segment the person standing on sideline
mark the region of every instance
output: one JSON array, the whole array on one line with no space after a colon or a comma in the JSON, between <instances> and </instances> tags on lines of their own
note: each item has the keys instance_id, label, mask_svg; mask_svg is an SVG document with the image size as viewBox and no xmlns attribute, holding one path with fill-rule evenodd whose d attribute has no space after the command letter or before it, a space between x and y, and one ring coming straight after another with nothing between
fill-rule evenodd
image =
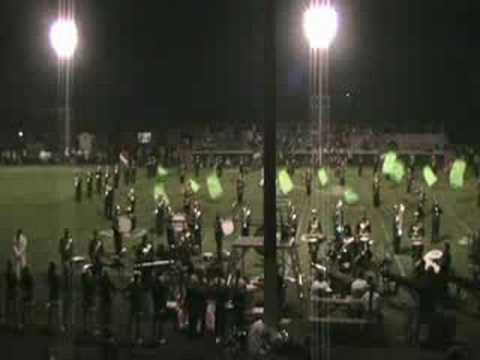
<instances>
[{"instance_id":1,"label":"person standing on sideline","mask_svg":"<svg viewBox=\"0 0 480 360\"><path fill-rule=\"evenodd\" d=\"M27 264L27 248L28 242L26 237L23 233L22 229L18 229L13 242L13 258L15 270L16 275L19 280L21 275L21 271Z\"/></svg>"},{"instance_id":2,"label":"person standing on sideline","mask_svg":"<svg viewBox=\"0 0 480 360\"><path fill-rule=\"evenodd\" d=\"M431 237L432 243L437 243L440 239L440 222L443 211L437 201L436 200L432 208L432 239Z\"/></svg>"}]
</instances>

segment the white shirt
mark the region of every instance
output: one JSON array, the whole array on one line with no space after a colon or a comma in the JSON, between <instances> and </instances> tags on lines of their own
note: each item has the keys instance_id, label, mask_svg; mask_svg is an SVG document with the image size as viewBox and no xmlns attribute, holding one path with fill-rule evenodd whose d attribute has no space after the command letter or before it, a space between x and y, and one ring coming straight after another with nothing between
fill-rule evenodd
<instances>
[{"instance_id":1,"label":"white shirt","mask_svg":"<svg viewBox=\"0 0 480 360\"><path fill-rule=\"evenodd\" d=\"M13 253L15 262L19 263L22 267L27 265L27 261L26 256L27 242L28 244L27 239L25 235L22 233L19 237L15 236L13 243Z\"/></svg>"}]
</instances>

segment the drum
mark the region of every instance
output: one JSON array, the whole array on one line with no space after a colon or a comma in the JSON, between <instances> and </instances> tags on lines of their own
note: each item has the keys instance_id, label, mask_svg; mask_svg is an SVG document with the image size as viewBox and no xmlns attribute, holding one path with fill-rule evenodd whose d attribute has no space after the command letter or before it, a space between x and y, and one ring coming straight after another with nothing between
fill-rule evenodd
<instances>
[{"instance_id":1,"label":"drum","mask_svg":"<svg viewBox=\"0 0 480 360\"><path fill-rule=\"evenodd\" d=\"M183 231L185 229L186 225L186 217L185 215L181 213L178 213L173 216L172 220L174 231L178 233Z\"/></svg>"},{"instance_id":2,"label":"drum","mask_svg":"<svg viewBox=\"0 0 480 360\"><path fill-rule=\"evenodd\" d=\"M119 216L118 221L119 232L123 234L127 234L131 232L132 230L132 222L130 218L128 216L122 215L123 216Z\"/></svg>"},{"instance_id":3,"label":"drum","mask_svg":"<svg viewBox=\"0 0 480 360\"><path fill-rule=\"evenodd\" d=\"M233 219L227 219L223 221L221 226L222 228L222 230L225 236L229 236L229 235L233 234L234 230L234 224L232 220Z\"/></svg>"},{"instance_id":4,"label":"drum","mask_svg":"<svg viewBox=\"0 0 480 360\"><path fill-rule=\"evenodd\" d=\"M360 235L359 240L363 243L368 243L370 239L368 235Z\"/></svg>"},{"instance_id":5,"label":"drum","mask_svg":"<svg viewBox=\"0 0 480 360\"><path fill-rule=\"evenodd\" d=\"M419 259L422 257L424 249L424 245L422 239L414 238L412 240L412 257L415 259Z\"/></svg>"},{"instance_id":6,"label":"drum","mask_svg":"<svg viewBox=\"0 0 480 360\"><path fill-rule=\"evenodd\" d=\"M433 249L425 254L423 258L425 263L425 270L426 270L430 267L434 268L435 273L438 273L440 269L440 265L439 262L443 256L443 252L441 250Z\"/></svg>"},{"instance_id":7,"label":"drum","mask_svg":"<svg viewBox=\"0 0 480 360\"><path fill-rule=\"evenodd\" d=\"M72 258L71 262L74 264L83 264L87 261L86 260L84 257L80 256L76 256Z\"/></svg>"}]
</instances>

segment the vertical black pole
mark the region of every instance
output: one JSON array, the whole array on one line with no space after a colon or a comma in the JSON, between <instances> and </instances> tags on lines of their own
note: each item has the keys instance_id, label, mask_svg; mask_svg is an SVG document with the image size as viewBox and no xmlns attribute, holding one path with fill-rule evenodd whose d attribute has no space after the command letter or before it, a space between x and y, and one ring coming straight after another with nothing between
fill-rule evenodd
<instances>
[{"instance_id":1,"label":"vertical black pole","mask_svg":"<svg viewBox=\"0 0 480 360\"><path fill-rule=\"evenodd\" d=\"M266 0L265 16L264 49L265 100L264 119L264 229L264 253L265 303L265 321L268 326L272 327L276 327L278 319L279 308L277 286L278 281L277 277L276 214L276 80L275 15L275 0Z\"/></svg>"}]
</instances>

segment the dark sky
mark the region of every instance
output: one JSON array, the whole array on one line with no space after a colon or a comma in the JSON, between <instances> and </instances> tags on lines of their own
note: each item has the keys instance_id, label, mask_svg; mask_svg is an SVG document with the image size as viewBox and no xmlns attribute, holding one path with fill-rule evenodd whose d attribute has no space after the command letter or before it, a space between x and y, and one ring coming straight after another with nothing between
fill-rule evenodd
<instances>
[{"instance_id":1,"label":"dark sky","mask_svg":"<svg viewBox=\"0 0 480 360\"><path fill-rule=\"evenodd\" d=\"M214 121L228 125L262 119L263 70L262 5L260 0L161 0L77 0L77 20L80 27L81 40L75 67L74 105L77 129L99 129L106 131L138 129L153 126L175 126L187 120L197 122ZM444 124L461 141L464 134L469 136L480 111L478 103L480 59L477 38L473 32L473 25L476 21L472 0L336 0L340 17L340 31L331 50L331 68L332 120L342 122L349 121L375 125L383 128L398 127L412 131L418 128L441 128ZM0 5L0 80L0 117L3 128L13 129L23 124L26 130L36 131L55 116L57 101L57 64L48 43L48 28L56 12L57 0L1 0ZM302 31L302 1L278 0L278 47L279 122L296 122L306 118L308 89L307 48ZM347 91L353 95L348 99L344 96Z\"/></svg>"}]
</instances>

